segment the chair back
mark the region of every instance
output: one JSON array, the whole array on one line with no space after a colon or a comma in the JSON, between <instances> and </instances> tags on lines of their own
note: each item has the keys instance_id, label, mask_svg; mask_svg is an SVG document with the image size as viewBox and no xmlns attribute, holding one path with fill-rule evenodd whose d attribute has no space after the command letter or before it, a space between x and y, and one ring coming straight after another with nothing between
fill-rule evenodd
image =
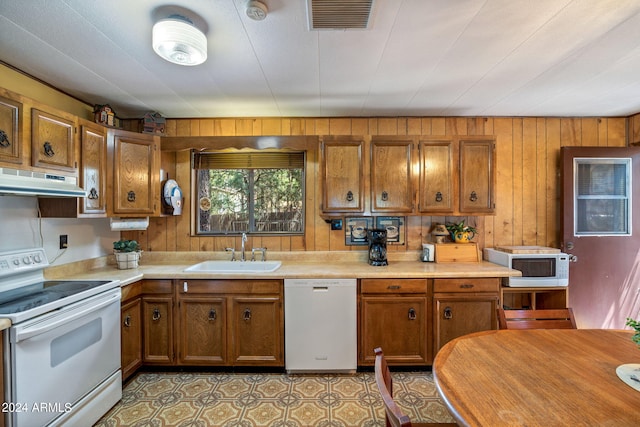
<instances>
[{"instance_id":1,"label":"chair back","mask_svg":"<svg viewBox=\"0 0 640 427\"><path fill-rule=\"evenodd\" d=\"M400 409L393 400L393 385L392 376L381 348L374 349L375 359L374 371L376 384L381 396L385 408L386 422L386 427L411 427L412 424L408 416L404 415Z\"/></svg>"},{"instance_id":2,"label":"chair back","mask_svg":"<svg viewBox=\"0 0 640 427\"><path fill-rule=\"evenodd\" d=\"M457 427L456 423L412 423L408 416L407 417L393 400L393 385L392 376L381 348L375 348L375 360L374 371L376 384L384 404L385 412L386 427Z\"/></svg>"},{"instance_id":3,"label":"chair back","mask_svg":"<svg viewBox=\"0 0 640 427\"><path fill-rule=\"evenodd\" d=\"M500 329L575 329L577 328L573 312L571 308L555 309L526 310L505 310L498 307L498 321Z\"/></svg>"}]
</instances>

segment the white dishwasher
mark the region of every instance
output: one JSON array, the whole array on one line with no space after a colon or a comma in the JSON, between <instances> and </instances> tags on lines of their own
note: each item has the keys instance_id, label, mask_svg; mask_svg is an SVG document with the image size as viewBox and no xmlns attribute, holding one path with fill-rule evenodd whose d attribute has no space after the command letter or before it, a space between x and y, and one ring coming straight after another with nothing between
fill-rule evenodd
<instances>
[{"instance_id":1,"label":"white dishwasher","mask_svg":"<svg viewBox=\"0 0 640 427\"><path fill-rule=\"evenodd\" d=\"M357 318L356 279L284 279L285 332L285 367L288 372L354 372L357 368Z\"/></svg>"}]
</instances>

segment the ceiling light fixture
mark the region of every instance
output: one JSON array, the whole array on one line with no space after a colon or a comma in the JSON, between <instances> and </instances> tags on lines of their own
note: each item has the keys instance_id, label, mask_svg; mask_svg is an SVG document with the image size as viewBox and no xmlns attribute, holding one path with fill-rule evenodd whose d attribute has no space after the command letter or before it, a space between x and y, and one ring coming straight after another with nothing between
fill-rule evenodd
<instances>
[{"instance_id":1,"label":"ceiling light fixture","mask_svg":"<svg viewBox=\"0 0 640 427\"><path fill-rule=\"evenodd\" d=\"M266 5L260 1L254 0L250 0L247 2L246 13L250 19L258 21L264 20L266 18L268 10Z\"/></svg>"},{"instance_id":2,"label":"ceiling light fixture","mask_svg":"<svg viewBox=\"0 0 640 427\"><path fill-rule=\"evenodd\" d=\"M172 15L167 18L159 21L153 26L152 35L152 45L154 50L159 56L168 61L179 65L190 66L198 65L206 61L207 57L207 40L203 32L194 26L193 22L183 16L177 15Z\"/></svg>"}]
</instances>

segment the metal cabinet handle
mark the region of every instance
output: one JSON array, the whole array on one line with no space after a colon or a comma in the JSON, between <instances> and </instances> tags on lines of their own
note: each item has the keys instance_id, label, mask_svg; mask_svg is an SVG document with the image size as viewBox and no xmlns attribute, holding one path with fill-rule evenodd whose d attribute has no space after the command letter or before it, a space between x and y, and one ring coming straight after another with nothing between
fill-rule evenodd
<instances>
[{"instance_id":1,"label":"metal cabinet handle","mask_svg":"<svg viewBox=\"0 0 640 427\"><path fill-rule=\"evenodd\" d=\"M243 313L243 320L248 321L251 319L251 310L248 308L246 308Z\"/></svg>"},{"instance_id":2,"label":"metal cabinet handle","mask_svg":"<svg viewBox=\"0 0 640 427\"><path fill-rule=\"evenodd\" d=\"M408 311L408 319L411 320L416 320L417 318L417 314L414 308L410 308Z\"/></svg>"},{"instance_id":3,"label":"metal cabinet handle","mask_svg":"<svg viewBox=\"0 0 640 427\"><path fill-rule=\"evenodd\" d=\"M157 308L156 307L153 311L152 318L153 321L158 321L161 317L161 313L159 309Z\"/></svg>"},{"instance_id":4,"label":"metal cabinet handle","mask_svg":"<svg viewBox=\"0 0 640 427\"><path fill-rule=\"evenodd\" d=\"M436 194L435 199L436 202L442 202L443 200L443 196L441 192L439 190Z\"/></svg>"},{"instance_id":5,"label":"metal cabinet handle","mask_svg":"<svg viewBox=\"0 0 640 427\"><path fill-rule=\"evenodd\" d=\"M136 195L134 191L129 191L127 194L127 201L132 202L134 202L136 199Z\"/></svg>"},{"instance_id":6,"label":"metal cabinet handle","mask_svg":"<svg viewBox=\"0 0 640 427\"><path fill-rule=\"evenodd\" d=\"M5 131L0 129L0 146L5 148L10 146L11 144Z\"/></svg>"},{"instance_id":7,"label":"metal cabinet handle","mask_svg":"<svg viewBox=\"0 0 640 427\"><path fill-rule=\"evenodd\" d=\"M93 200L98 199L98 193L96 189L95 188L91 188L87 197L89 199Z\"/></svg>"},{"instance_id":8,"label":"metal cabinet handle","mask_svg":"<svg viewBox=\"0 0 640 427\"><path fill-rule=\"evenodd\" d=\"M211 321L215 321L217 317L217 314L215 309L211 309L209 313L208 320Z\"/></svg>"},{"instance_id":9,"label":"metal cabinet handle","mask_svg":"<svg viewBox=\"0 0 640 427\"><path fill-rule=\"evenodd\" d=\"M475 202L478 200L478 197L475 191L472 191L469 198L470 201Z\"/></svg>"},{"instance_id":10,"label":"metal cabinet handle","mask_svg":"<svg viewBox=\"0 0 640 427\"><path fill-rule=\"evenodd\" d=\"M131 315L127 314L125 318L124 317L123 325L128 328L129 327L131 326Z\"/></svg>"},{"instance_id":11,"label":"metal cabinet handle","mask_svg":"<svg viewBox=\"0 0 640 427\"><path fill-rule=\"evenodd\" d=\"M354 196L352 191L348 191L346 195L346 200L350 202L354 200Z\"/></svg>"},{"instance_id":12,"label":"metal cabinet handle","mask_svg":"<svg viewBox=\"0 0 640 427\"><path fill-rule=\"evenodd\" d=\"M401 286L399 285L389 285L387 288L390 290L397 290L401 288Z\"/></svg>"},{"instance_id":13,"label":"metal cabinet handle","mask_svg":"<svg viewBox=\"0 0 640 427\"><path fill-rule=\"evenodd\" d=\"M462 289L470 289L474 287L474 284L466 283L468 284L461 284L460 287Z\"/></svg>"},{"instance_id":14,"label":"metal cabinet handle","mask_svg":"<svg viewBox=\"0 0 640 427\"><path fill-rule=\"evenodd\" d=\"M450 320L453 317L452 312L452 308L450 307L445 307L444 312L443 310L443 315L444 319Z\"/></svg>"},{"instance_id":15,"label":"metal cabinet handle","mask_svg":"<svg viewBox=\"0 0 640 427\"><path fill-rule=\"evenodd\" d=\"M389 195L387 191L382 191L381 196L381 200L384 201L388 201L388 197Z\"/></svg>"},{"instance_id":16,"label":"metal cabinet handle","mask_svg":"<svg viewBox=\"0 0 640 427\"><path fill-rule=\"evenodd\" d=\"M48 157L52 157L56 154L55 153L50 142L45 142L43 146L44 150L44 154Z\"/></svg>"}]
</instances>

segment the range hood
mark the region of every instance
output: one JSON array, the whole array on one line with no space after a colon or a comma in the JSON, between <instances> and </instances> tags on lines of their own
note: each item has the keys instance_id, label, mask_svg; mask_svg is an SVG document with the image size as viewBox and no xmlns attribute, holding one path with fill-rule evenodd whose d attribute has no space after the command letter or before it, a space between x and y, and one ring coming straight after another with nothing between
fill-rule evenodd
<instances>
[{"instance_id":1,"label":"range hood","mask_svg":"<svg viewBox=\"0 0 640 427\"><path fill-rule=\"evenodd\" d=\"M7 168L0 168L0 195L34 196L53 197L86 197L86 192L78 186L76 177L59 174L30 171Z\"/></svg>"}]
</instances>

